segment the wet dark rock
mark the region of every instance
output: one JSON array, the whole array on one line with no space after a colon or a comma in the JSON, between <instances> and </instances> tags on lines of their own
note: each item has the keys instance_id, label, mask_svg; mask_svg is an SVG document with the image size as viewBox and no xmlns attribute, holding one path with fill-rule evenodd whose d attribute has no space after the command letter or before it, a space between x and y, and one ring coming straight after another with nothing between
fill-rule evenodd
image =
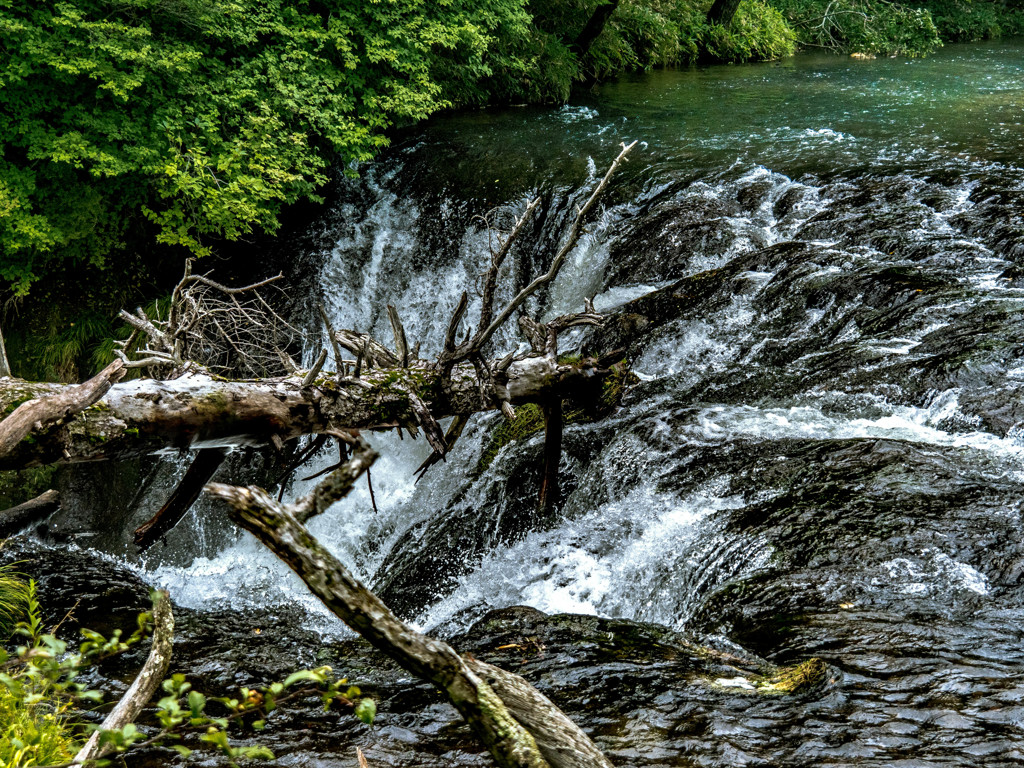
<instances>
[{"instance_id":1,"label":"wet dark rock","mask_svg":"<svg viewBox=\"0 0 1024 768\"><path fill-rule=\"evenodd\" d=\"M712 729L732 728L749 708L775 710L783 699L724 687L714 682L719 678L757 679L757 672L771 671L761 659L722 639L694 638L653 624L575 615L547 615L531 608L516 607L490 612L467 632L449 639L457 649L525 676L595 737L617 765L690 765L685 744ZM481 751L456 713L431 686L419 683L361 640L325 639L320 633L305 629L302 612L296 609L199 612L177 607L173 670L184 672L192 685L209 696L237 694L240 687L258 687L280 679L296 669L327 664L378 701L378 719L371 730L344 712L324 712L316 699L281 708L269 718L267 730L258 734L242 729L234 733L237 743L262 743L274 749L281 764L354 765L354 746L361 746L371 764L390 766L480 765ZM61 634L72 638L80 626L133 629L135 613L148 606L147 587L123 568L91 553L27 548L18 553L39 583L48 614L57 615L76 602L79 607L62 627ZM146 653L141 647L112 664L105 664L88 674L87 683L119 696ZM128 758L131 766L178 764L181 758L156 748ZM707 743L699 752L716 755L721 748ZM204 753L202 764L221 765L210 753ZM819 699L827 688L806 694Z\"/></svg>"}]
</instances>

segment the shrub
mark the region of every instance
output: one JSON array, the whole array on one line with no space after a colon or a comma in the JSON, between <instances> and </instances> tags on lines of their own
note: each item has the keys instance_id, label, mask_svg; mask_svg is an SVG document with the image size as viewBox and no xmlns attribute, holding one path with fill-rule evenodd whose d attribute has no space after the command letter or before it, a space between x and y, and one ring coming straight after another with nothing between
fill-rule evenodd
<instances>
[{"instance_id":1,"label":"shrub","mask_svg":"<svg viewBox=\"0 0 1024 768\"><path fill-rule=\"evenodd\" d=\"M837 51L870 53L888 55L924 56L934 51L941 43L937 30L929 12L925 9L908 7L882 0L772 0L772 4L780 11L794 30L801 45Z\"/></svg>"},{"instance_id":2,"label":"shrub","mask_svg":"<svg viewBox=\"0 0 1024 768\"><path fill-rule=\"evenodd\" d=\"M928 10L942 39L949 42L970 41L1000 37L1004 35L1016 35L1024 32L1024 13L1021 8L1006 3L988 2L981 0L910 0L907 4Z\"/></svg>"},{"instance_id":3,"label":"shrub","mask_svg":"<svg viewBox=\"0 0 1024 768\"><path fill-rule=\"evenodd\" d=\"M731 24L726 27L718 25L704 25L700 37L704 58L722 61L769 61L791 55L795 52L796 35L781 13L761 0L747 0L741 3Z\"/></svg>"}]
</instances>

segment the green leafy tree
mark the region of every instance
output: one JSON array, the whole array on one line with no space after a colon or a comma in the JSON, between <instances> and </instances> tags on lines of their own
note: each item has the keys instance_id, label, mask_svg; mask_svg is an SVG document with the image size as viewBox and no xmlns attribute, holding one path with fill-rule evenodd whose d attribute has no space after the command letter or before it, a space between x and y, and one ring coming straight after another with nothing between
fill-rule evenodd
<instances>
[{"instance_id":1,"label":"green leafy tree","mask_svg":"<svg viewBox=\"0 0 1024 768\"><path fill-rule=\"evenodd\" d=\"M0 278L20 294L49 270L81 263L101 267L118 251L155 242L202 256L216 238L236 239L256 229L274 232L283 206L316 193L336 163L343 167L367 159L386 142L385 131L396 124L420 119L451 104L435 74L461 67L468 80L489 74L488 45L495 30L523 23L518 0L426 2L422 0L359 1L347 0L0 0L0 233Z\"/></svg>"}]
</instances>

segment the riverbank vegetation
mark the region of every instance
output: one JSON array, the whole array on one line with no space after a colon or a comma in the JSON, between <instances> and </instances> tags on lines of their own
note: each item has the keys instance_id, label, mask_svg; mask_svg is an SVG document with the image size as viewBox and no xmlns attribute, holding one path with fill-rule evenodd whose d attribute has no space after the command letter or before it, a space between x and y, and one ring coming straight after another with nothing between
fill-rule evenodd
<instances>
[{"instance_id":1,"label":"riverbank vegetation","mask_svg":"<svg viewBox=\"0 0 1024 768\"><path fill-rule=\"evenodd\" d=\"M54 695L45 676L36 674L36 668L30 665L11 665L8 653L0 647L0 660L4 670L0 677L0 768L22 768L66 763L74 754L76 743L67 724L68 701ZM0 636L6 641L17 627L27 639L33 651L41 648L41 622L34 584L25 581L8 566L0 569Z\"/></svg>"}]
</instances>

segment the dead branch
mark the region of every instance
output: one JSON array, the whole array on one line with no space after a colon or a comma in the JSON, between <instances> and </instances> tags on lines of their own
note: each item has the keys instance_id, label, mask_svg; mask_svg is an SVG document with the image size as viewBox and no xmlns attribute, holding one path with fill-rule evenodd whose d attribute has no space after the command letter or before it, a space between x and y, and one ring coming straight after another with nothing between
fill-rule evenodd
<instances>
[{"instance_id":1,"label":"dead branch","mask_svg":"<svg viewBox=\"0 0 1024 768\"><path fill-rule=\"evenodd\" d=\"M509 319L528 297L535 293L539 288L555 279L570 252L575 248L581 234L585 218L607 186L614 172L637 143L635 141L627 145L623 144L622 149L598 184L594 188L583 206L579 208L567 236L546 273L536 278L524 288L500 311L496 317L480 330L468 341L451 352L442 354L442 362L466 360L481 351L496 331Z\"/></svg>"},{"instance_id":2,"label":"dead branch","mask_svg":"<svg viewBox=\"0 0 1024 768\"><path fill-rule=\"evenodd\" d=\"M516 719L533 734L541 752L552 768L612 768L612 764L585 733L551 701L520 676L469 656L463 656L468 667L490 685Z\"/></svg>"},{"instance_id":3,"label":"dead branch","mask_svg":"<svg viewBox=\"0 0 1024 768\"><path fill-rule=\"evenodd\" d=\"M290 372L282 349L295 345L305 335L283 319L258 291L281 279L280 275L246 286L231 288L202 275L192 275L190 259L186 264L185 274L172 293L167 321L149 317L139 308L134 315L123 310L119 316L133 328L133 336L140 333L146 342L137 359L131 359L131 339L119 343L116 353L129 367L149 369L150 375L159 378L172 378L181 375L186 365L191 363L221 375L244 377L265 377Z\"/></svg>"},{"instance_id":4,"label":"dead branch","mask_svg":"<svg viewBox=\"0 0 1024 768\"><path fill-rule=\"evenodd\" d=\"M157 592L153 610L154 630L151 651L142 669L122 698L74 758L72 763L81 763L102 758L112 747L101 747L99 743L101 732L119 730L135 720L160 685L168 670L171 658L174 623L170 598L166 591Z\"/></svg>"},{"instance_id":5,"label":"dead branch","mask_svg":"<svg viewBox=\"0 0 1024 768\"><path fill-rule=\"evenodd\" d=\"M403 623L308 532L302 522L347 494L362 471L367 471L377 456L362 438L354 438L354 449L350 461L322 482L313 493L293 506L281 506L260 488L211 484L208 492L229 502L232 519L252 533L289 565L327 607L375 646L411 672L441 687L491 752L498 765L520 768L610 768L610 764L585 734L554 705L520 677L472 659L460 657L448 644L420 634ZM491 681L504 692L498 695Z\"/></svg>"},{"instance_id":6,"label":"dead branch","mask_svg":"<svg viewBox=\"0 0 1024 768\"><path fill-rule=\"evenodd\" d=\"M205 486L224 462L228 452L225 448L206 448L198 451L184 476L161 509L148 521L135 530L133 540L140 553L144 552L169 532L187 513L198 498Z\"/></svg>"},{"instance_id":7,"label":"dead branch","mask_svg":"<svg viewBox=\"0 0 1024 768\"><path fill-rule=\"evenodd\" d=\"M322 303L318 303L318 312L327 332L328 338L333 350L335 358L335 369L338 374L345 375L345 362L335 332L325 308Z\"/></svg>"},{"instance_id":8,"label":"dead branch","mask_svg":"<svg viewBox=\"0 0 1024 768\"><path fill-rule=\"evenodd\" d=\"M305 375L301 384L302 389L309 388L314 383L322 368L327 358L327 349L322 349L311 369Z\"/></svg>"},{"instance_id":9,"label":"dead branch","mask_svg":"<svg viewBox=\"0 0 1024 768\"><path fill-rule=\"evenodd\" d=\"M452 421L444 437L445 447L445 453L443 454L435 450L428 457L414 472L417 482L423 477L430 467L443 459L445 454L451 451L458 439L461 435L469 421L469 416L455 416Z\"/></svg>"},{"instance_id":10,"label":"dead branch","mask_svg":"<svg viewBox=\"0 0 1024 768\"><path fill-rule=\"evenodd\" d=\"M210 493L229 502L232 520L252 533L299 575L311 591L333 612L377 648L392 657L404 668L442 689L488 748L500 766L512 768L547 768L533 737L513 719L490 687L468 669L459 655L447 644L420 634L403 623L339 561L315 539L295 516L260 488L212 484L207 487Z\"/></svg>"},{"instance_id":11,"label":"dead branch","mask_svg":"<svg viewBox=\"0 0 1024 768\"><path fill-rule=\"evenodd\" d=\"M331 474L317 485L313 492L298 500L286 508L303 524L311 518L324 512L329 506L347 496L356 481L379 456L362 437L354 437L352 444L352 451L347 461L341 462Z\"/></svg>"},{"instance_id":12,"label":"dead branch","mask_svg":"<svg viewBox=\"0 0 1024 768\"><path fill-rule=\"evenodd\" d=\"M13 376L7 356L5 344L2 329L0 329L0 378Z\"/></svg>"},{"instance_id":13,"label":"dead branch","mask_svg":"<svg viewBox=\"0 0 1024 768\"><path fill-rule=\"evenodd\" d=\"M397 358L401 367L408 367L409 363L409 349L404 328L399 317L397 310L394 306L389 304L387 310L390 324L392 328L395 342L395 349Z\"/></svg>"},{"instance_id":14,"label":"dead branch","mask_svg":"<svg viewBox=\"0 0 1024 768\"><path fill-rule=\"evenodd\" d=\"M124 374L124 362L117 359L84 384L62 388L51 395L29 400L21 404L9 415L0 422L0 457L11 454L20 443L33 432L37 433L62 424L99 401Z\"/></svg>"},{"instance_id":15,"label":"dead branch","mask_svg":"<svg viewBox=\"0 0 1024 768\"><path fill-rule=\"evenodd\" d=\"M445 436L437 422L426 405L413 390L408 393L410 406L417 421L423 430L427 440L435 452L443 458L447 451L447 446Z\"/></svg>"},{"instance_id":16,"label":"dead branch","mask_svg":"<svg viewBox=\"0 0 1024 768\"><path fill-rule=\"evenodd\" d=\"M372 339L369 335L350 330L337 330L335 337L336 341L345 349L357 356L357 366L360 359L367 368L388 368L401 367L399 358L381 344Z\"/></svg>"},{"instance_id":17,"label":"dead branch","mask_svg":"<svg viewBox=\"0 0 1024 768\"><path fill-rule=\"evenodd\" d=\"M492 255L490 267L486 275L482 295L482 302L477 334L482 334L491 322L493 311L493 303L499 270L510 252L513 245L517 240L524 226L540 203L540 197L536 197L529 203L521 216L516 220L512 229L500 246L498 251Z\"/></svg>"},{"instance_id":18,"label":"dead branch","mask_svg":"<svg viewBox=\"0 0 1024 768\"><path fill-rule=\"evenodd\" d=\"M303 526L301 515L314 513L323 503L330 503L346 495L361 472L368 471L377 455L359 438L350 462L327 478L311 495L293 508L282 506L260 488L210 484L207 491L229 503L231 518L254 535L297 573L310 590L333 612L376 647L396 660L401 666L442 689L503 768L585 768L608 766L591 742L587 751L576 750L575 741L589 744L589 739L560 712L560 719L553 716L557 709L539 693L525 694L530 685L515 676L517 683L510 683L497 672L489 672L516 695L510 697L515 703L542 709L533 715L513 712L487 682L447 644L421 634L404 624ZM521 720L531 717L569 723L572 740L563 740L560 729L537 729L552 743L542 746ZM559 756L560 762L552 764L545 759L548 752Z\"/></svg>"}]
</instances>

